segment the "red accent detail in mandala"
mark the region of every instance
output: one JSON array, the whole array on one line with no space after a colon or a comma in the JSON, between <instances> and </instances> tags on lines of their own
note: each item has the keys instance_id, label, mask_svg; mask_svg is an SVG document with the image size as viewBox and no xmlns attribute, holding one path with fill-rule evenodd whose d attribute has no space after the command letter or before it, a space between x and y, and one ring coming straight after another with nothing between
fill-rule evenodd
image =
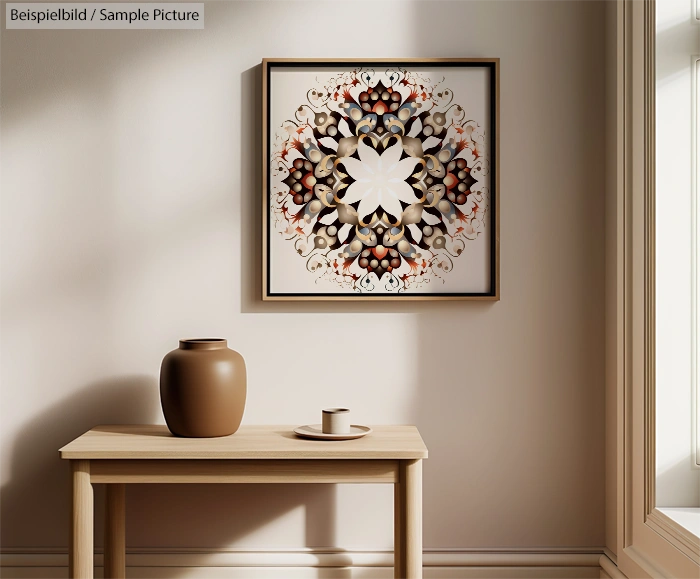
<instances>
[{"instance_id":1,"label":"red accent detail in mandala","mask_svg":"<svg viewBox=\"0 0 700 579\"><path fill-rule=\"evenodd\" d=\"M372 253L379 259L383 259L387 254L389 250L389 249L383 246L378 246L373 248L372 249Z\"/></svg>"},{"instance_id":2,"label":"red accent detail in mandala","mask_svg":"<svg viewBox=\"0 0 700 579\"><path fill-rule=\"evenodd\" d=\"M451 173L446 173L448 174L444 177L443 182L447 188L449 190L453 189L458 183L459 182L457 178Z\"/></svg>"},{"instance_id":3,"label":"red accent detail in mandala","mask_svg":"<svg viewBox=\"0 0 700 579\"><path fill-rule=\"evenodd\" d=\"M388 112L388 108L384 102L380 101L375 104L375 105L371 111L379 115L382 115Z\"/></svg>"},{"instance_id":4,"label":"red accent detail in mandala","mask_svg":"<svg viewBox=\"0 0 700 579\"><path fill-rule=\"evenodd\" d=\"M303 176L302 183L306 188L311 189L312 189L314 184L315 184L315 178L312 173L308 173L304 177ZM309 182L310 179L314 179L314 182L312 183Z\"/></svg>"}]
</instances>

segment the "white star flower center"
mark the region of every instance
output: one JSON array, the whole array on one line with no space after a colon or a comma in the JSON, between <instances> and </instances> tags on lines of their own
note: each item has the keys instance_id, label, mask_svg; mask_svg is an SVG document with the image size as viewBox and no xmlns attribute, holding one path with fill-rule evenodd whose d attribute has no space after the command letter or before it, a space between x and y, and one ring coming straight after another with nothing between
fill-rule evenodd
<instances>
[{"instance_id":1,"label":"white star flower center","mask_svg":"<svg viewBox=\"0 0 700 579\"><path fill-rule=\"evenodd\" d=\"M361 142L358 147L359 160L350 157L343 160L349 174L355 181L351 186L343 201L350 204L360 200L358 212L361 216L370 214L380 208L398 218L403 210L399 201L409 204L416 201L415 195L406 180L411 174L416 165L416 159L409 158L400 159L403 151L401 143L396 143L384 150L381 155L374 149Z\"/></svg>"}]
</instances>

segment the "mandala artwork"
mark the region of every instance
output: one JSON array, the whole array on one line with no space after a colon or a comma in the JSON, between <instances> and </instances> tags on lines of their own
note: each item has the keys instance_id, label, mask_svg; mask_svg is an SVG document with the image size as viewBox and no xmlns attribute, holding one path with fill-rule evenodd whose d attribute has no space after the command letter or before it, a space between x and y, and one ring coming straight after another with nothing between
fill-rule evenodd
<instances>
[{"instance_id":1,"label":"mandala artwork","mask_svg":"<svg viewBox=\"0 0 700 579\"><path fill-rule=\"evenodd\" d=\"M285 269L310 278L319 292L339 292L372 295L419 293L439 293L449 280L460 259L471 244L481 240L481 247L490 248L490 189L490 137L485 129L488 113L455 91L444 74L438 77L400 67L382 68L359 68L334 74L316 75L303 100L289 110L287 119L270 127L268 211L270 236L277 236L293 250ZM467 259L460 275L469 274Z\"/></svg>"}]
</instances>

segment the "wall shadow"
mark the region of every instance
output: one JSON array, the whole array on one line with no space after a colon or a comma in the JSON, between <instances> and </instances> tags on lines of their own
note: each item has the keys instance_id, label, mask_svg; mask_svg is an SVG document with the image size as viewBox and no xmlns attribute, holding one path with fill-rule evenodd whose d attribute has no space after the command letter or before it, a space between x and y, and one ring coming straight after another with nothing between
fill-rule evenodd
<instances>
[{"instance_id":1,"label":"wall shadow","mask_svg":"<svg viewBox=\"0 0 700 579\"><path fill-rule=\"evenodd\" d=\"M35 415L29 417L16 434L8 454L7 481L0 490L0 549L43 551L63 550L67 547L70 504L69 464L58 457L58 449L89 429L100 424L153 423L160 415L156 376L139 375L108 378L87 385ZM335 550L335 512L336 490L334 485L136 485L127 489L127 544L154 548L203 546L215 550L243 537L292 510L303 509L304 541L308 546ZM108 102L121 73L161 53L181 48L179 44L200 43L203 35L196 31L174 31L147 33L140 31L80 31L70 35L61 30L7 31L2 33L2 67L14 81L2 84L3 109L13 114L3 115L3 131L20 127L62 94L94 96L96 102ZM34 306L45 294L56 290L56 280L43 274L10 296L3 290L3 314L21 317L24 304ZM71 253L60 277L71 295L87 275L118 256L90 253L89 261ZM236 19L245 3L207 3L209 38L230 33L225 24ZM180 231L189 224L210 220L212 211L198 202L185 221L163 223L167 231ZM95 545L102 546L103 485L95 485ZM259 167L258 148L242 147L243 162L253 150ZM41 64L49 74L35 74L37 54L42 54ZM95 293L115 291L106 284L96 288ZM21 401L35 395L26 386ZM92 279L106 280L102 267ZM255 173L246 169L243 182ZM130 241L140 249L141 239ZM106 208L104 220L108 221L110 208ZM153 235L164 237L165 229ZM243 203L253 202L244 194ZM260 140L260 131L252 138ZM217 206L215 212L227 211Z\"/></svg>"},{"instance_id":2,"label":"wall shadow","mask_svg":"<svg viewBox=\"0 0 700 579\"><path fill-rule=\"evenodd\" d=\"M22 122L44 108L63 92L99 95L107 101L117 74L138 62L165 52L170 52L179 44L197 44L202 36L195 31L170 29L165 34L156 30L149 31L114 29L107 34L102 30L82 30L69 34L59 29L45 29L33 31L6 29L6 15L3 11L0 17L3 32L1 36L0 65L6 78L21 77L21 82L4 82L0 88L4 112L13 111L13 115L4 114L2 120L3 130L18 122ZM244 11L245 2L207 2L205 7L206 27L215 35L226 31L229 24L236 21ZM44 58L41 62L42 74L24 74L17 71L37 65L33 58L40 54Z\"/></svg>"},{"instance_id":3,"label":"wall shadow","mask_svg":"<svg viewBox=\"0 0 700 579\"><path fill-rule=\"evenodd\" d=\"M64 546L68 544L70 501L70 470L68 461L59 459L58 449L97 424L121 424L151 422L159 404L152 393L157 392L155 377L138 375L106 379L89 385L40 413L22 427L11 452L9 482L0 489L0 544L3 550L30 545L56 546L56 537L51 534L51 529L66 529L58 545ZM102 524L102 493L96 485L96 528Z\"/></svg>"},{"instance_id":4,"label":"wall shadow","mask_svg":"<svg viewBox=\"0 0 700 579\"><path fill-rule=\"evenodd\" d=\"M188 552L249 551L299 549L297 541L286 541L283 533L271 533L263 528L274 520L288 518L281 524L292 529L297 537L297 524L303 528L303 547L315 550L336 552L336 486L327 484L161 484L157 485L134 485L128 488L127 513L127 545L138 545L137 552ZM243 544L236 543L245 538Z\"/></svg>"},{"instance_id":5,"label":"wall shadow","mask_svg":"<svg viewBox=\"0 0 700 579\"><path fill-rule=\"evenodd\" d=\"M605 152L593 135L604 134L604 47L592 40L604 22L604 2L563 3L465 3L474 21L486 4L495 8L484 12L479 27L463 44L480 55L501 57L499 189L501 302L491 304L459 303L416 315L417 385L412 415L430 452L424 464L424 547L446 549L540 548L598 547L604 544L604 335L604 212L589 209L604 206L604 177L588 173L586 166L604 166ZM431 3L420 3L416 15L419 21L429 21ZM560 147L567 135L577 135L575 152ZM506 22L520 22L511 29Z\"/></svg>"},{"instance_id":6,"label":"wall shadow","mask_svg":"<svg viewBox=\"0 0 700 579\"><path fill-rule=\"evenodd\" d=\"M529 506L549 505L547 516L571 527L572 513L552 514L548 494L559 486L572 496L578 474L599 466L596 456L575 456L578 468L562 474L562 465L552 458L580 447L572 434L588 436L586 402L567 390L569 371L597 379L602 376L588 359L587 348L595 349L593 365L602 361L593 343L603 336L596 328L579 343L557 349L573 327L586 332L588 314L598 323L601 315L589 307L601 304L599 284L589 292L587 273L599 273L602 262L594 237L600 223L594 222L590 233L567 232L573 217L590 216L589 199L579 207L557 205L572 189L570 181L586 183L589 176L573 170L563 178L555 166L565 148L576 154L576 144L587 137L583 122L564 135L546 132L560 109L541 114L543 89L532 91L532 79L549 61L527 47L519 66L515 50L492 45L486 37L499 29L488 18L458 45L431 41L431 46L403 48L386 45L386 50L449 56L486 52L485 56L511 56L503 60L503 101L503 157L513 195L504 196L503 240L508 259L503 259L504 303L337 302L279 303L261 301L261 117L261 66L252 67L241 74L241 221L241 312L245 314L288 313L417 313L414 356L418 391L410 419L419 426L432 455L425 465L425 534L432 542L425 547L476 546L501 541L527 545L556 534L556 528L545 529L536 508L528 512ZM57 544L43 528L68 528L69 488L68 466L57 458L56 449L98 423L151 422L158 409L154 377L136 376L98 382L69 397L34 418L19 433L11 458L12 478L1 490L0 530L3 547ZM312 548L336 548L336 487L331 485L146 485L128 489L128 544L178 548L195 547L194 540L212 546L236 540L296 508L304 508L306 545ZM94 91L109 84L114 62L93 55L117 54L126 61L160 35L112 31L106 46L97 30L88 43L73 41L64 45L63 58L77 58L76 71L61 82L70 88L84 87L91 74ZM19 86L17 93L2 93L16 102L29 97L36 109L52 97L51 75L38 86ZM543 209L554 205L552 223L544 220L526 228L517 216L532 216L535 202ZM580 71L567 60L566 68L551 66L554 73L574 68L581 79L576 92L587 96L592 70ZM415 13L417 29L434 20L433 3L423 3ZM581 344L580 354L560 362L553 377L548 351L571 353ZM560 281L570 272L567 264L584 262L593 272L577 269L564 287ZM503 2L502 23L523 16ZM25 40L58 38L64 31L38 32ZM526 110L538 121L524 127L515 110ZM348 569L322 569L318 576L351 576ZM580 105L575 94L565 93L560 100L567 108ZM533 327L549 333L549 339L534 346ZM101 544L101 504L97 504L96 544ZM560 48L553 37L551 54L566 53L566 42ZM533 134L542 138L536 155L529 139ZM538 194L542 175L546 175L547 195ZM534 520L539 533L526 536ZM509 513L508 523L498 519L498 513ZM585 315L569 317L578 306ZM576 421L578 429L567 428L566 421ZM566 290L575 297L561 303ZM49 55L56 43L47 42ZM27 54L38 49L27 45Z\"/></svg>"},{"instance_id":7,"label":"wall shadow","mask_svg":"<svg viewBox=\"0 0 700 579\"><path fill-rule=\"evenodd\" d=\"M0 490L0 549L5 552L24 551L32 544L32 551L65 552L68 542L71 501L70 463L59 458L58 449L97 424L135 424L152 423L160 411L156 376L137 375L111 378L91 384L39 414L21 429L11 452L10 479ZM336 552L336 485L183 485L132 485L127 487L127 547L136 544L139 551L170 549L186 550L198 542L200 547L216 549L253 532L258 528L297 508L303 508L306 547ZM95 484L95 544L97 552L101 552L103 532L104 485ZM56 529L65 531L56 535Z\"/></svg>"}]
</instances>

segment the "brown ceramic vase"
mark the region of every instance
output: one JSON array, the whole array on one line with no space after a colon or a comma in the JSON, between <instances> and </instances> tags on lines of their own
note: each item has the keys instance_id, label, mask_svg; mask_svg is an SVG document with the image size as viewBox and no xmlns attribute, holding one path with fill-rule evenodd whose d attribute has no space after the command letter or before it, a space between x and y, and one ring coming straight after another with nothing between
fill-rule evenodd
<instances>
[{"instance_id":1,"label":"brown ceramic vase","mask_svg":"<svg viewBox=\"0 0 700 579\"><path fill-rule=\"evenodd\" d=\"M227 340L215 338L180 340L179 348L167 354L161 364L160 383L161 404L168 428L177 437L219 437L233 434L238 430L244 412L246 397L246 366L243 358L239 353L227 348Z\"/></svg>"}]
</instances>

